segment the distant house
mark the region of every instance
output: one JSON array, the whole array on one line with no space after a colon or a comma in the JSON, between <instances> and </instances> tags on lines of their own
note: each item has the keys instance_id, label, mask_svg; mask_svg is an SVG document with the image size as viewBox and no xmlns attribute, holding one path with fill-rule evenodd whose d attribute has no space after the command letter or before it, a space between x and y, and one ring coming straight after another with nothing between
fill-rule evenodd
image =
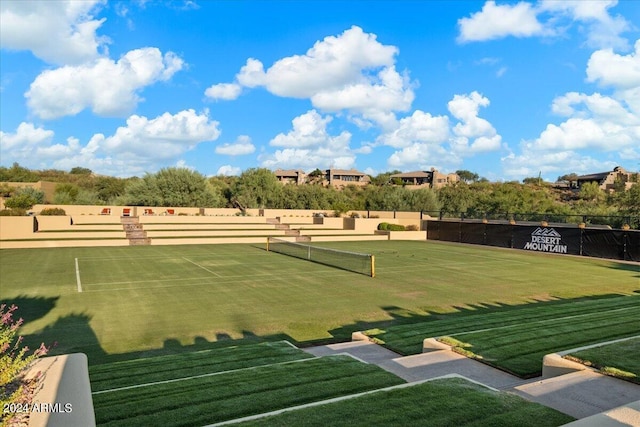
<instances>
[{"instance_id":1,"label":"distant house","mask_svg":"<svg viewBox=\"0 0 640 427\"><path fill-rule=\"evenodd\" d=\"M281 183L286 184L292 184L299 185L305 183L306 178L306 174L301 170L287 170L277 169L274 173L276 177Z\"/></svg>"},{"instance_id":2,"label":"distant house","mask_svg":"<svg viewBox=\"0 0 640 427\"><path fill-rule=\"evenodd\" d=\"M349 170L333 169L327 169L325 172L325 180L326 184L337 188L344 187L349 185L364 186L370 183L370 177L366 174L353 169Z\"/></svg>"},{"instance_id":3,"label":"distant house","mask_svg":"<svg viewBox=\"0 0 640 427\"><path fill-rule=\"evenodd\" d=\"M409 188L433 188L435 189L450 185L460 181L460 177L454 173L447 174L441 173L432 167L430 171L417 171L390 175L390 182L393 184L398 183Z\"/></svg>"},{"instance_id":4,"label":"distant house","mask_svg":"<svg viewBox=\"0 0 640 427\"><path fill-rule=\"evenodd\" d=\"M614 185L617 181L624 183L625 189L628 189L636 183L632 179L634 175L637 176L639 174L627 172L624 168L618 166L611 171L578 176L573 180L571 182L571 187L579 189L586 183L594 182L598 184L599 188L604 191L614 191Z\"/></svg>"}]
</instances>

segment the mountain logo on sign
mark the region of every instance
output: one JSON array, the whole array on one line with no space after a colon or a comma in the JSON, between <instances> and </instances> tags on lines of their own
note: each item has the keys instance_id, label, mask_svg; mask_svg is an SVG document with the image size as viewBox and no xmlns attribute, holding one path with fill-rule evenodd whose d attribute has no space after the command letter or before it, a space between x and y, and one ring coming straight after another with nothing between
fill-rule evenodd
<instances>
[{"instance_id":1,"label":"mountain logo on sign","mask_svg":"<svg viewBox=\"0 0 640 427\"><path fill-rule=\"evenodd\" d=\"M543 228L539 227L530 235L534 236L538 236L553 237L561 238L561 235L555 229L551 228Z\"/></svg>"},{"instance_id":2,"label":"mountain logo on sign","mask_svg":"<svg viewBox=\"0 0 640 427\"><path fill-rule=\"evenodd\" d=\"M557 253L567 253L567 245L561 244L562 235L559 232L552 228L546 228L538 227L531 235L531 240L525 244L524 249L537 251Z\"/></svg>"}]
</instances>

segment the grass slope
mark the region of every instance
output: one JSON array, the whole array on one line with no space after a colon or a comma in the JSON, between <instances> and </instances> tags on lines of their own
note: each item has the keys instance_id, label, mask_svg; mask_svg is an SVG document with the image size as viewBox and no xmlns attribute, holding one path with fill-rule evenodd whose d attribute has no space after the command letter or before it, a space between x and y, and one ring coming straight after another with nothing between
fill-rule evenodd
<instances>
[{"instance_id":1,"label":"grass slope","mask_svg":"<svg viewBox=\"0 0 640 427\"><path fill-rule=\"evenodd\" d=\"M296 341L345 340L355 330L429 318L434 314L520 304L557 298L572 298L617 293L632 293L640 288L637 268L617 262L429 242L376 241L327 243L328 247L376 254L377 278L372 278L267 252L253 245L209 245L1 250L0 277L3 301L20 305L19 315L26 319L22 332L31 344L58 342L57 352L87 352L91 364L109 362L114 354L176 348L228 338L287 336ZM83 293L78 293L75 266L77 257Z\"/></svg>"},{"instance_id":2,"label":"grass slope","mask_svg":"<svg viewBox=\"0 0 640 427\"><path fill-rule=\"evenodd\" d=\"M422 323L393 326L384 331L375 330L368 332L393 350L406 354L421 353L422 339L429 337L449 336L464 344L463 349L472 352L484 361L524 377L540 375L542 365L542 357L548 353L598 342L605 336L612 339L640 334L640 296L623 296L579 301L558 301L552 304L509 307L496 311L491 311L480 314L465 314L457 316L447 316Z\"/></svg>"},{"instance_id":3,"label":"grass slope","mask_svg":"<svg viewBox=\"0 0 640 427\"><path fill-rule=\"evenodd\" d=\"M476 384L460 379L441 379L406 388L378 393L326 405L302 409L278 415L240 424L244 426L289 426L293 425L316 426L337 426L362 427L391 425L396 426L406 426L427 425L431 427L448 426L468 427L475 426L509 427L514 426L558 426L573 421L571 417L541 405L527 401L515 395L492 391Z\"/></svg>"},{"instance_id":4,"label":"grass slope","mask_svg":"<svg viewBox=\"0 0 640 427\"><path fill-rule=\"evenodd\" d=\"M578 359L589 365L597 368L608 374L623 378L636 383L640 384L640 338L636 338L625 341L588 349L573 353L570 356Z\"/></svg>"},{"instance_id":5,"label":"grass slope","mask_svg":"<svg viewBox=\"0 0 640 427\"><path fill-rule=\"evenodd\" d=\"M97 423L102 426L146 426L161 425L167 427L201 425L233 419L283 408L403 383L401 379L375 366L364 364L346 356L335 356L308 360L303 362L260 367L225 373L218 375L101 394L94 394L93 399Z\"/></svg>"},{"instance_id":6,"label":"grass slope","mask_svg":"<svg viewBox=\"0 0 640 427\"><path fill-rule=\"evenodd\" d=\"M92 366L89 369L92 391L95 392L117 388L207 374L305 359L313 357L311 355L293 347L285 342L274 342L249 345L232 346L219 349L145 358Z\"/></svg>"}]
</instances>

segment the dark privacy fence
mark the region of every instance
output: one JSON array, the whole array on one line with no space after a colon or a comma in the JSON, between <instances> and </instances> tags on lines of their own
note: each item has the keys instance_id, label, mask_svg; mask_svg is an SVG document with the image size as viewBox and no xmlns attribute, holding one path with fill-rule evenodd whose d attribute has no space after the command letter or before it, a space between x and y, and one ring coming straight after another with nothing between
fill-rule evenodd
<instances>
[{"instance_id":1,"label":"dark privacy fence","mask_svg":"<svg viewBox=\"0 0 640 427\"><path fill-rule=\"evenodd\" d=\"M511 248L540 252L578 255L640 262L640 231L634 230L613 230L560 227L556 226L550 227L522 225L479 223L468 222L427 220L427 239Z\"/></svg>"}]
</instances>

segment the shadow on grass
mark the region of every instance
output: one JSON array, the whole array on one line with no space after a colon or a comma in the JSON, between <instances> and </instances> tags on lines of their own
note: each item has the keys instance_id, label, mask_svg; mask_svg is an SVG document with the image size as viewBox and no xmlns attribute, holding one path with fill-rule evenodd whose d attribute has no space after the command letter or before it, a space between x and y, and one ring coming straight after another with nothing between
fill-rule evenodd
<instances>
[{"instance_id":1,"label":"shadow on grass","mask_svg":"<svg viewBox=\"0 0 640 427\"><path fill-rule=\"evenodd\" d=\"M7 305L7 308L13 305L18 307L13 317L16 319L22 318L25 324L41 318L50 312L55 306L59 298L60 297L33 297L24 295L20 295L16 297L7 299L3 298L1 302Z\"/></svg>"},{"instance_id":2,"label":"shadow on grass","mask_svg":"<svg viewBox=\"0 0 640 427\"><path fill-rule=\"evenodd\" d=\"M635 277L640 278L640 263L636 263L628 262L624 263L620 262L615 262L615 260L609 268L616 270L628 271L632 273L635 273Z\"/></svg>"},{"instance_id":3,"label":"shadow on grass","mask_svg":"<svg viewBox=\"0 0 640 427\"><path fill-rule=\"evenodd\" d=\"M462 319L467 316L491 313L514 311L535 307L545 307L582 301L598 300L624 296L619 294L601 295L567 299L557 298L553 300L533 300L527 304L513 305L496 302L454 307L456 311L452 312L427 311L418 313L396 306L385 306L381 307L389 318L381 321L358 321L329 330L331 337L315 340L299 341L284 333L265 336L259 336L249 330L242 330L242 338L233 338L227 333L218 333L213 341L201 336L194 337L193 344L184 345L175 339L166 339L161 348L117 354L108 354L102 347L90 324L91 317L83 313L75 313L59 318L53 323L37 333L25 336L25 344L32 348L37 348L43 341L47 346L57 342L50 355L78 352L87 354L91 366L112 362L214 349L237 345L255 344L261 342L286 340L301 348L318 345L349 341L353 332L374 329L385 329L391 326L408 325L445 319ZM56 298L49 299L35 298L36 306L29 309L31 319L35 319L38 314L42 316L54 306ZM25 297L22 302L24 307L30 306L31 302Z\"/></svg>"}]
</instances>

